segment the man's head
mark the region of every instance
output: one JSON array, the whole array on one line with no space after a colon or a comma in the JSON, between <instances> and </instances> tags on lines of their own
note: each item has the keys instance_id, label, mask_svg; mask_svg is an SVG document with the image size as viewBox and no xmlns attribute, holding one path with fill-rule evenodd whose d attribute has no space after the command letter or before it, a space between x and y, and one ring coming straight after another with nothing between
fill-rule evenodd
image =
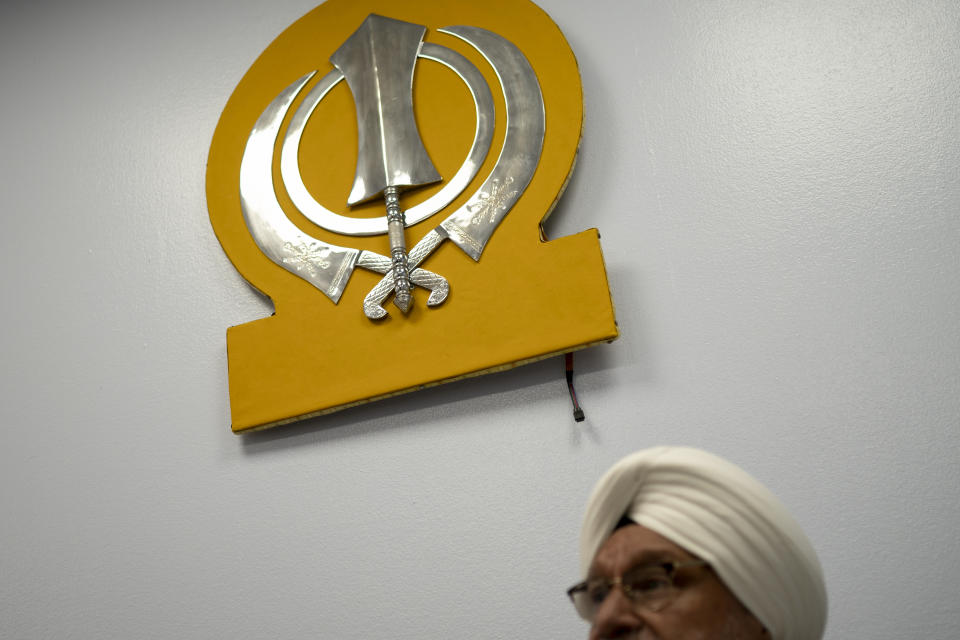
<instances>
[{"instance_id":1,"label":"man's head","mask_svg":"<svg viewBox=\"0 0 960 640\"><path fill-rule=\"evenodd\" d=\"M735 465L702 451L686 448L660 447L639 452L621 460L599 481L589 501L581 535L581 569L585 582L570 591L579 610L592 624L590 640L609 638L653 638L665 640L820 640L826 621L826 593L817 557L800 528L777 499L762 485Z\"/></svg>"}]
</instances>

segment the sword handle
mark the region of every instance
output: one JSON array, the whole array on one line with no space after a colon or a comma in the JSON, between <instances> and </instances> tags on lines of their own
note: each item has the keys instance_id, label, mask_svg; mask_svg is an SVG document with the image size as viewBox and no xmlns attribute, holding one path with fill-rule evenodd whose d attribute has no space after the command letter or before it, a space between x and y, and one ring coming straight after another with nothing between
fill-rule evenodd
<instances>
[{"instance_id":1,"label":"sword handle","mask_svg":"<svg viewBox=\"0 0 960 640\"><path fill-rule=\"evenodd\" d=\"M388 223L388 233L395 285L395 291L394 304L404 313L408 312L412 303L412 295L405 240L405 216L399 205L399 194L397 186L387 186L383 193L386 205L386 216Z\"/></svg>"}]
</instances>

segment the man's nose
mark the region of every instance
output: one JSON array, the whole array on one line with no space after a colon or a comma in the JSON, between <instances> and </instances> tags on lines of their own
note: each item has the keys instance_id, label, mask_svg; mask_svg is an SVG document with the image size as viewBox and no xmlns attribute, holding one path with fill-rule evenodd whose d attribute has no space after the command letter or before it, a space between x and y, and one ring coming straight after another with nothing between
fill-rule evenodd
<instances>
[{"instance_id":1,"label":"man's nose","mask_svg":"<svg viewBox=\"0 0 960 640\"><path fill-rule=\"evenodd\" d=\"M589 638L593 640L623 639L643 628L644 624L642 617L638 614L636 606L624 593L621 588L618 586L613 588L601 604L596 614Z\"/></svg>"}]
</instances>

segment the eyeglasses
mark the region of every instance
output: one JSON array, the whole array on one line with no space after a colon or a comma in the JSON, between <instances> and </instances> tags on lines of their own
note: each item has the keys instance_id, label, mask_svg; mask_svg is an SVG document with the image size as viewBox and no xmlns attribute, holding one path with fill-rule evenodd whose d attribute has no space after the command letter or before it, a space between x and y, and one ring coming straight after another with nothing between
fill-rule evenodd
<instances>
[{"instance_id":1,"label":"eyeglasses","mask_svg":"<svg viewBox=\"0 0 960 640\"><path fill-rule=\"evenodd\" d=\"M579 615L588 622L592 622L599 608L615 586L619 586L626 597L632 601L635 606L646 611L655 612L665 607L673 598L678 590L674 582L676 571L681 569L708 565L703 559L684 562L669 562L640 565L613 579L601 578L590 579L579 583L570 588L567 592Z\"/></svg>"}]
</instances>

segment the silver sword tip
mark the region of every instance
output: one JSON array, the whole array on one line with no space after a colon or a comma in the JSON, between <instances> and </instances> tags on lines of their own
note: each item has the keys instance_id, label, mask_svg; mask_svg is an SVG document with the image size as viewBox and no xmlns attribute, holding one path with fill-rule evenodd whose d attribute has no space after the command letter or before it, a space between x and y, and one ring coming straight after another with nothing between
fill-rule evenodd
<instances>
[{"instance_id":1,"label":"silver sword tip","mask_svg":"<svg viewBox=\"0 0 960 640\"><path fill-rule=\"evenodd\" d=\"M408 313L412 305L413 298L411 292L408 290L398 289L394 298L394 305L405 314Z\"/></svg>"}]
</instances>

